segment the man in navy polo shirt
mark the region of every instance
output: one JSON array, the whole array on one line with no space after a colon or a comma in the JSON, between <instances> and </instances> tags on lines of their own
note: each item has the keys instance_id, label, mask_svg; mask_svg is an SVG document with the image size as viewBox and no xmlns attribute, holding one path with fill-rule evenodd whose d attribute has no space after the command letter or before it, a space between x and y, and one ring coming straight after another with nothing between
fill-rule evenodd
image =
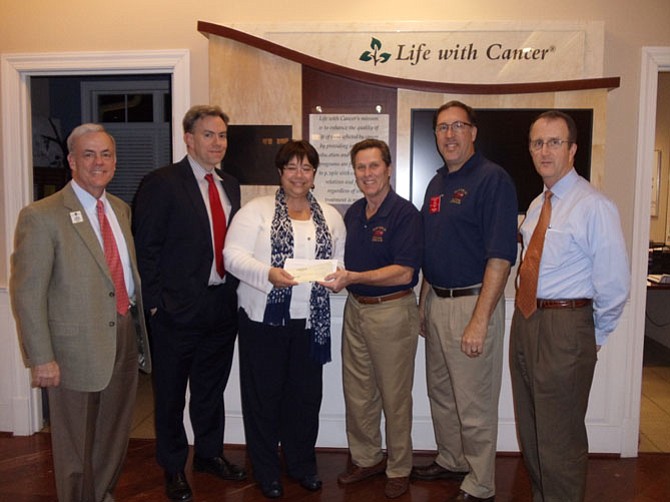
<instances>
[{"instance_id":1,"label":"man in navy polo shirt","mask_svg":"<svg viewBox=\"0 0 670 502\"><path fill-rule=\"evenodd\" d=\"M422 254L421 216L412 204L395 193L390 187L391 157L387 144L380 140L368 139L353 145L351 157L357 184L364 196L350 207L344 218L347 230L345 253L346 270L339 270L327 277L323 285L337 292L346 287L349 293L345 308L342 339L343 380L347 417L347 433L352 462L351 468L337 477L340 484L350 484L386 472L385 494L387 498L399 497L408 490L412 461L412 394L415 356L418 338L418 309L413 287L417 284ZM388 459L383 455L380 427L382 409L386 420L386 440Z\"/></svg>"},{"instance_id":2,"label":"man in navy polo shirt","mask_svg":"<svg viewBox=\"0 0 670 502\"><path fill-rule=\"evenodd\" d=\"M413 468L412 478L425 480L444 479L462 480L459 494L450 500L494 501L495 491L494 476L498 421L498 402L501 384L505 314L503 292L511 267L517 257L517 200L513 180L504 170L475 151L474 144L477 133L475 114L472 108L458 101L450 101L437 110L434 121L437 147L445 162L431 181L427 189L422 210L425 243L422 286L419 307L421 334L426 338L426 361L427 383L438 454L433 464Z\"/></svg>"}]
</instances>

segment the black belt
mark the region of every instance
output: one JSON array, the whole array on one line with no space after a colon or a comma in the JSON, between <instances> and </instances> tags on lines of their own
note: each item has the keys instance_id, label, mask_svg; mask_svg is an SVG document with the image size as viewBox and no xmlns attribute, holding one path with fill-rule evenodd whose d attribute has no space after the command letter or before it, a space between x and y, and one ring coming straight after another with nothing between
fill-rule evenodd
<instances>
[{"instance_id":1,"label":"black belt","mask_svg":"<svg viewBox=\"0 0 670 502\"><path fill-rule=\"evenodd\" d=\"M537 309L570 309L581 308L592 304L592 299L580 298L578 299L537 299Z\"/></svg>"},{"instance_id":2,"label":"black belt","mask_svg":"<svg viewBox=\"0 0 670 502\"><path fill-rule=\"evenodd\" d=\"M351 294L359 303L364 304L377 304L388 301L402 298L410 294L414 290L410 289L401 291L382 296L370 297L372 296L365 296L359 295L352 293Z\"/></svg>"},{"instance_id":3,"label":"black belt","mask_svg":"<svg viewBox=\"0 0 670 502\"><path fill-rule=\"evenodd\" d=\"M481 291L481 287L477 286L478 287L463 288L451 289L441 288L436 286L432 286L435 293L438 297L445 298L454 298L468 296L472 296L479 295Z\"/></svg>"}]
</instances>

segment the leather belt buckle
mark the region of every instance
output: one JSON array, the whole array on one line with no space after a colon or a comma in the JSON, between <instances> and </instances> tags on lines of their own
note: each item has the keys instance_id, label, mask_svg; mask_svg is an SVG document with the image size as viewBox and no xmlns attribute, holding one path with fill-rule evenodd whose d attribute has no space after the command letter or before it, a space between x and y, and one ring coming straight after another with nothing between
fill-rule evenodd
<instances>
[{"instance_id":1,"label":"leather belt buckle","mask_svg":"<svg viewBox=\"0 0 670 502\"><path fill-rule=\"evenodd\" d=\"M455 289L441 288L436 286L432 286L433 289L436 295L441 298L455 298L467 296L472 296L479 295L481 291L481 287L480 286L465 288L453 288Z\"/></svg>"},{"instance_id":2,"label":"leather belt buckle","mask_svg":"<svg viewBox=\"0 0 670 502\"><path fill-rule=\"evenodd\" d=\"M367 305L379 304L384 302L402 298L408 295L412 292L412 289L408 289L386 295L373 297L367 296L359 295L352 293L352 295L359 303Z\"/></svg>"},{"instance_id":3,"label":"leather belt buckle","mask_svg":"<svg viewBox=\"0 0 670 502\"><path fill-rule=\"evenodd\" d=\"M537 309L574 309L586 307L592 303L592 299L582 298L576 299L537 299Z\"/></svg>"}]
</instances>

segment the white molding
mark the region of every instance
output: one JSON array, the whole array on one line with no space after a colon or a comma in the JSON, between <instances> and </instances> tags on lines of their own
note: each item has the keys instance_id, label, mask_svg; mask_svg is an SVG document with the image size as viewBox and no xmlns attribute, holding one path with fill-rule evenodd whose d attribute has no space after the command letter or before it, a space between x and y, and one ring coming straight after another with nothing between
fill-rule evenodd
<instances>
[{"instance_id":1,"label":"white molding","mask_svg":"<svg viewBox=\"0 0 670 502\"><path fill-rule=\"evenodd\" d=\"M4 191L5 249L8 260L12 250L14 229L19 210L32 201L32 172L27 167L31 165L30 76L144 74L167 73L172 75L172 134L173 156L176 160L186 154L180 126L182 118L190 105L190 52L184 48L175 50L9 54L2 55L0 61L0 93L2 117L2 159L4 186L9 188ZM31 391L20 358L14 357L15 367L2 369L2 375L12 378L12 431L16 434L32 434L40 427L38 415L39 403L38 393ZM0 343L18 352L18 345L15 329L0 334ZM4 265L9 270L9 262Z\"/></svg>"},{"instance_id":2,"label":"white molding","mask_svg":"<svg viewBox=\"0 0 670 502\"><path fill-rule=\"evenodd\" d=\"M631 266L632 272L631 299L631 327L627 341L627 366L624 370L630 378L625 389L626 400L624 421L621 433L621 457L636 457L638 452L642 374L642 361L644 342L645 317L646 297L646 278L648 267L648 248L650 224L651 185L654 143L655 139L658 77L659 71L670 71L670 47L643 47L641 57L640 101L639 105L637 154Z\"/></svg>"}]
</instances>

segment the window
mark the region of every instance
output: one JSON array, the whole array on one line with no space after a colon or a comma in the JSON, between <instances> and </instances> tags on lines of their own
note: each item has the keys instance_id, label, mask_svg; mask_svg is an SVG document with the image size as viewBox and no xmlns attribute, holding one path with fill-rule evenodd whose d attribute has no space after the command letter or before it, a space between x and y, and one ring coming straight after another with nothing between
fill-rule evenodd
<instances>
[{"instance_id":1,"label":"window","mask_svg":"<svg viewBox=\"0 0 670 502\"><path fill-rule=\"evenodd\" d=\"M107 189L130 204L140 183L147 173L172 161L171 148L171 98L169 77L153 80L110 80L88 81L81 83L82 121L100 123L114 136L117 148L117 169L114 177Z\"/></svg>"}]
</instances>

